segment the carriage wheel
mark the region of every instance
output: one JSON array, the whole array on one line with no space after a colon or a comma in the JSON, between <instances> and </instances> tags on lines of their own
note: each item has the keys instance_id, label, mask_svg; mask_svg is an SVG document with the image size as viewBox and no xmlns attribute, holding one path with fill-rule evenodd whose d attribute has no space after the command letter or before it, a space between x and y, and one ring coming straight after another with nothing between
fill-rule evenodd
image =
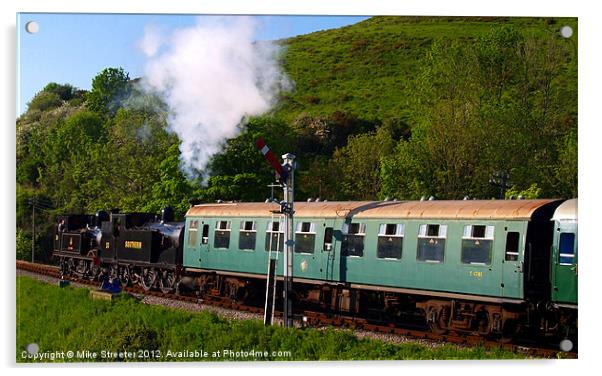
<instances>
[{"instance_id":1,"label":"carriage wheel","mask_svg":"<svg viewBox=\"0 0 602 376\"><path fill-rule=\"evenodd\" d=\"M431 307L427 315L427 321L429 328L431 332L437 335L443 335L449 331L443 327L441 318L439 313L436 307Z\"/></svg>"}]
</instances>

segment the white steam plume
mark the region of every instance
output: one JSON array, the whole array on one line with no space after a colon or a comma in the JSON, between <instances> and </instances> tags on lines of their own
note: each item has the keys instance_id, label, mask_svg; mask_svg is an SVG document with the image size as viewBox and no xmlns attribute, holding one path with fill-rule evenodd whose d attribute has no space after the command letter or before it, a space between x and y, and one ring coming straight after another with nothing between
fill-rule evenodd
<instances>
[{"instance_id":1,"label":"white steam plume","mask_svg":"<svg viewBox=\"0 0 602 376\"><path fill-rule=\"evenodd\" d=\"M239 124L247 117L264 113L276 102L278 91L290 89L291 85L277 63L278 46L270 42L254 42L256 23L251 17L221 17L209 20L199 18L193 27L177 30L168 36L160 35L156 27L147 27L139 48L147 55L143 85L149 90L160 94L169 107L169 129L177 134L182 142L180 147L184 171L191 177L196 170L203 170L210 157L218 151L223 140L236 136Z\"/></svg>"}]
</instances>

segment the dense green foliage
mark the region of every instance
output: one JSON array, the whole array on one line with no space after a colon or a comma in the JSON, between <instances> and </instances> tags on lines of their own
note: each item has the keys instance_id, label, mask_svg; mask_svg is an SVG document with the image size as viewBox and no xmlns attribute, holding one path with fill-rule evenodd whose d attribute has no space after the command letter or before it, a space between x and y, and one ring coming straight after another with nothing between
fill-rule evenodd
<instances>
[{"instance_id":1,"label":"dense green foliage","mask_svg":"<svg viewBox=\"0 0 602 376\"><path fill-rule=\"evenodd\" d=\"M432 348L415 343L391 344L369 339L358 339L351 331L306 329L302 330L286 329L276 326L266 327L258 320L238 321L228 321L208 312L192 313L181 310L146 305L129 296L121 296L114 301L94 300L88 297L88 289L60 288L24 277L17 277L17 362L32 361L23 357L23 352L29 343L37 343L41 353L48 352L88 351L97 353L99 358L102 351L119 352L145 350L159 350L163 357L153 360L166 361L199 361L256 360L255 357L248 358L224 356L222 350L243 351L267 351L269 355L258 360L298 360L423 359L498 359L521 358L521 355L499 350L486 350L480 347L462 348L449 344ZM179 358L167 357L168 351L176 352L203 350L209 354L206 358ZM113 359L74 359L56 359L57 362L70 361L113 361ZM289 356L277 356L278 352L290 352ZM222 352L219 356L211 356L218 351Z\"/></svg>"},{"instance_id":2,"label":"dense green foliage","mask_svg":"<svg viewBox=\"0 0 602 376\"><path fill-rule=\"evenodd\" d=\"M128 98L131 92L131 87L129 84L129 74L125 72L122 68L106 68L92 80L92 89L86 96L86 104L89 109L96 112L113 116L122 105L122 101Z\"/></svg>"},{"instance_id":3,"label":"dense green foliage","mask_svg":"<svg viewBox=\"0 0 602 376\"><path fill-rule=\"evenodd\" d=\"M334 200L412 199L433 195L440 199L460 199L466 195L486 199L503 196L505 190L489 183L493 174L509 174L507 196L524 193L530 197L575 197L577 193L577 36L563 40L557 31L565 24L577 31L577 19L401 17L374 17L358 24L282 40L282 65L295 84L294 90L281 94L280 101L271 112L241 122L239 135L224 142L224 148L197 177L189 178L180 171L179 139L168 131L169 110L159 98L139 91L136 81L120 68L107 68L92 79L92 91L85 93L70 86L50 83L33 98L26 113L17 120L17 222L20 239L28 239L31 222L31 198L45 198L49 203L35 220L42 227L58 212L92 212L99 209L119 208L125 211L159 211L165 204L174 206L179 217L187 210L189 197L209 202L220 199L263 201L269 194L274 175L253 143L262 136L277 156L290 151L297 156L296 198L302 200L319 197Z\"/></svg>"}]
</instances>

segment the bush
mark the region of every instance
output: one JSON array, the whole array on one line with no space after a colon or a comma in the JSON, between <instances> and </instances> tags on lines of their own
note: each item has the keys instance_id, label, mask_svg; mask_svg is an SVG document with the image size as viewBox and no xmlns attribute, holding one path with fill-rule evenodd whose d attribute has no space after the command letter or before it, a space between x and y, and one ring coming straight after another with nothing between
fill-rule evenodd
<instances>
[{"instance_id":1,"label":"bush","mask_svg":"<svg viewBox=\"0 0 602 376\"><path fill-rule=\"evenodd\" d=\"M43 90L44 92L53 93L59 96L60 99L67 101L74 97L75 89L72 85L68 84L61 85L53 82L45 86Z\"/></svg>"},{"instance_id":2,"label":"bush","mask_svg":"<svg viewBox=\"0 0 602 376\"><path fill-rule=\"evenodd\" d=\"M18 260L31 260L31 233L25 231L21 229L17 229L16 236L16 256Z\"/></svg>"},{"instance_id":3,"label":"bush","mask_svg":"<svg viewBox=\"0 0 602 376\"><path fill-rule=\"evenodd\" d=\"M28 107L28 111L33 111L37 110L42 111L58 107L63 103L59 95L53 92L41 91L29 102Z\"/></svg>"}]
</instances>

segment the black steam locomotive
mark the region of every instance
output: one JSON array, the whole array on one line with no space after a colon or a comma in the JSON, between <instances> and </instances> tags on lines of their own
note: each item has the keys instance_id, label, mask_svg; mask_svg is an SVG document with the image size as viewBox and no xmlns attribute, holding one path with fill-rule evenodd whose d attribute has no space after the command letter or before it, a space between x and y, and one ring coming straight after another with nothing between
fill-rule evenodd
<instances>
[{"instance_id":1,"label":"black steam locomotive","mask_svg":"<svg viewBox=\"0 0 602 376\"><path fill-rule=\"evenodd\" d=\"M62 274L90 280L119 280L122 285L140 285L147 289L159 288L165 292L172 292L176 287L176 282L182 270L182 247L184 232L184 222L173 222L173 211L169 206L162 210L161 216L149 213L119 213L118 209L110 212L100 211L93 215L67 215L59 216L56 223L53 255L58 259Z\"/></svg>"}]
</instances>

